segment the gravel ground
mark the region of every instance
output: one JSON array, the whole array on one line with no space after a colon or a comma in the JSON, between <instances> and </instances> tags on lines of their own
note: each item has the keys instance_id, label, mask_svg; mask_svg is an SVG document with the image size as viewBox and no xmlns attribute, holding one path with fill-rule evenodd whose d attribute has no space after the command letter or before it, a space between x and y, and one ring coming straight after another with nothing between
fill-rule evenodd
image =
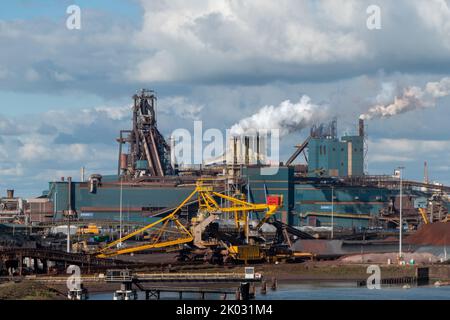
<instances>
[{"instance_id":1,"label":"gravel ground","mask_svg":"<svg viewBox=\"0 0 450 320\"><path fill-rule=\"evenodd\" d=\"M0 284L0 300L61 300L66 298L63 294L52 288L50 288L38 282L30 281L23 281L18 283L14 282L8 282Z\"/></svg>"}]
</instances>

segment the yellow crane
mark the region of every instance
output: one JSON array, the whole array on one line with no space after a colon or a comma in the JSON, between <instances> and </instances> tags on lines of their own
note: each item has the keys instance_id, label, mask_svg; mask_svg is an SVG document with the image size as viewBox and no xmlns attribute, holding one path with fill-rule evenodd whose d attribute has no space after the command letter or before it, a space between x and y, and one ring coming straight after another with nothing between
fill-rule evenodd
<instances>
[{"instance_id":1,"label":"yellow crane","mask_svg":"<svg viewBox=\"0 0 450 320\"><path fill-rule=\"evenodd\" d=\"M429 219L427 215L427 210L424 208L420 208L418 209L422 217L424 224L428 224L430 223Z\"/></svg>"},{"instance_id":2,"label":"yellow crane","mask_svg":"<svg viewBox=\"0 0 450 320\"><path fill-rule=\"evenodd\" d=\"M108 244L97 253L97 257L103 258L142 251L152 249L162 248L190 243L195 239L190 230L179 221L178 216L181 209L197 195L199 206L199 212L204 212L212 214L223 213L234 213L236 218L239 213L244 213L246 217L249 212L265 212L265 217L258 223L257 230L280 208L282 201L278 201L277 204L255 204L216 192L211 184L205 183L205 180L199 180L194 191L176 208L168 215L152 223ZM123 247L123 242L140 234L151 229L155 230L148 243L127 247ZM222 208L214 198L220 198L229 202L231 206ZM238 229L240 226L240 219L235 219Z\"/></svg>"}]
</instances>

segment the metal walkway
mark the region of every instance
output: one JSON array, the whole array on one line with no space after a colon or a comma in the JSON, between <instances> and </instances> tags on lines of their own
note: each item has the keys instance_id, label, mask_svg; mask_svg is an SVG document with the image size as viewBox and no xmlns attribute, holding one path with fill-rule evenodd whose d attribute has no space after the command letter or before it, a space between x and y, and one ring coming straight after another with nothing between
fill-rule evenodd
<instances>
[{"instance_id":1,"label":"metal walkway","mask_svg":"<svg viewBox=\"0 0 450 320\"><path fill-rule=\"evenodd\" d=\"M57 250L25 248L10 248L6 249L0 249L0 259L4 261L11 260L19 260L26 257L28 258L57 262L63 262L71 264L79 265L102 266L106 267L127 265L134 264L132 263L109 259L101 259L94 256L78 253L69 253Z\"/></svg>"},{"instance_id":2,"label":"metal walkway","mask_svg":"<svg viewBox=\"0 0 450 320\"><path fill-rule=\"evenodd\" d=\"M149 274L137 273L133 274L130 272L122 270L110 270L105 277L105 281L109 283L122 283L131 282L135 283L150 282L262 282L262 275L257 274L252 278L248 278L245 273L153 273Z\"/></svg>"}]
</instances>

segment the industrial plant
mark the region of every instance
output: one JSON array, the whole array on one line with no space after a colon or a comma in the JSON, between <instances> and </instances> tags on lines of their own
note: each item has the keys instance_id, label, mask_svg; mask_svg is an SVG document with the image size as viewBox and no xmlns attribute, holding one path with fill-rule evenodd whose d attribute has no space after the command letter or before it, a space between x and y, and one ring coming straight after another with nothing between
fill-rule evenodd
<instances>
[{"instance_id":1,"label":"industrial plant","mask_svg":"<svg viewBox=\"0 0 450 320\"><path fill-rule=\"evenodd\" d=\"M278 164L276 174L266 175L262 169L270 166L267 155L268 141L262 133L236 135L229 138L224 153L197 166L185 166L178 163L171 153L173 141L164 137L158 128L156 108L156 93L150 90L141 90L133 96L131 127L118 131L117 146L117 175L106 175L99 172L77 181L72 176L49 182L48 189L36 198L28 199L16 198L12 189L0 201L0 217L2 232L0 236L0 270L4 276L24 276L28 274L63 274L68 264L75 264L94 272L105 273L107 283L121 283L121 289L115 292L115 299L132 299L136 297L134 283L149 296L163 289L143 289L142 282L164 281L163 276L133 274L132 269L165 265L184 266L201 265L205 267L246 266L251 274L255 267L285 264L301 265L309 262L338 261L360 254L358 259L365 260L364 254L382 255L395 253L395 259L383 260L395 265L417 264L412 257L409 261L405 256L426 252L433 255L428 262L447 263L446 243L440 236L448 233L449 187L428 181L425 164L424 181L403 180L401 168L390 175L370 175L366 170L367 134L363 118L355 121L354 134L338 137L338 119L330 119L330 123L318 123L310 128L308 137L292 148L292 156ZM242 282L238 297L249 297L251 289L244 289L244 283L262 280L253 273L252 281L230 274L220 281ZM69 298L82 299L84 290L69 291ZM418 273L412 281L422 280ZM166 276L177 277L169 271Z\"/></svg>"},{"instance_id":2,"label":"industrial plant","mask_svg":"<svg viewBox=\"0 0 450 320\"><path fill-rule=\"evenodd\" d=\"M118 156L117 175L94 174L84 181L75 181L70 177L49 183L49 188L40 198L48 202L53 216L48 215L48 207L43 211L42 218L48 221L63 221L70 215L74 221L118 221L122 211L122 220L129 222L145 222L152 218L161 216L179 205L181 201L194 191L198 181L206 179L220 191L230 196L240 194L253 203L265 203L268 196L280 196L284 201L274 215L275 219L295 228L310 227L331 227L331 216L334 228L359 230L372 228L391 229L399 228L400 180L399 172L390 175L374 176L365 173L366 137L364 121L360 119L355 128L356 134L338 138L336 118L328 124L319 124L311 128L309 137L293 148L292 156L279 166L278 172L274 175L263 175L259 169L265 167L266 141L260 136L233 136L228 142L225 154L200 167L179 166L171 160L170 145L158 131L154 106L156 97L153 92L143 91L133 97L134 101L131 130L121 130L118 139ZM425 221L420 209L426 210L427 217L436 220L446 220L449 205L447 194L449 187L429 182L425 176L423 181L401 181L404 189L402 197L405 227L414 230ZM198 203L190 203L183 207L183 213L189 216L195 215L198 210ZM300 157L304 158L303 164L295 164Z\"/></svg>"}]
</instances>

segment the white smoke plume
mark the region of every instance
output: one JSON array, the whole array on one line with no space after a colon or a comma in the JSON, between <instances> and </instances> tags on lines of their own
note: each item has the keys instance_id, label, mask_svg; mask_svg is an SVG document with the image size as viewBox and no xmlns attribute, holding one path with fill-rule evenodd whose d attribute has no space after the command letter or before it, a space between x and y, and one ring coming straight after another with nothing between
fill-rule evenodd
<instances>
[{"instance_id":1,"label":"white smoke plume","mask_svg":"<svg viewBox=\"0 0 450 320\"><path fill-rule=\"evenodd\" d=\"M392 95L392 85L384 83L382 92L377 96L378 104L370 108L367 113L361 115L360 118L365 120L369 120L375 118L386 118L417 109L430 108L436 106L436 100L450 95L450 78L446 77L437 82L430 82L426 84L425 88L422 88L414 86L406 88L399 94L394 97L392 103L383 103L379 100L385 100L386 96Z\"/></svg>"},{"instance_id":2,"label":"white smoke plume","mask_svg":"<svg viewBox=\"0 0 450 320\"><path fill-rule=\"evenodd\" d=\"M293 103L289 100L284 101L278 106L268 105L263 107L255 114L238 122L231 127L230 132L233 136L248 134L254 134L259 131L275 129L279 129L281 136L297 131L299 131L316 123L326 118L327 113L327 107L314 104L311 103L311 99L305 95L296 103Z\"/></svg>"}]
</instances>

